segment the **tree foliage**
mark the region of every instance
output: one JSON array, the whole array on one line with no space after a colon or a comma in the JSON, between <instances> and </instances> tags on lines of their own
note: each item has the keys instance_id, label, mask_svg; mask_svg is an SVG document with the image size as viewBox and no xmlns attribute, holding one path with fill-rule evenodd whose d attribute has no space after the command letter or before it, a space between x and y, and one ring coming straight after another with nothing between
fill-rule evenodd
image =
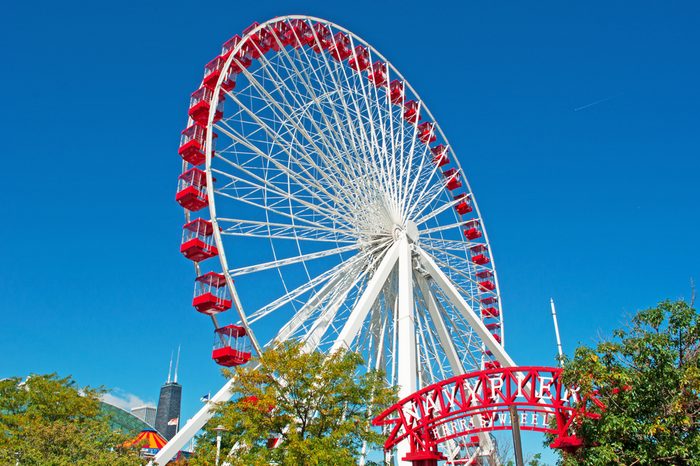
<instances>
[{"instance_id":1,"label":"tree foliage","mask_svg":"<svg viewBox=\"0 0 700 466\"><path fill-rule=\"evenodd\" d=\"M561 465L700 465L700 372L698 363L700 352L700 319L697 312L684 301L665 301L654 308L639 312L625 329L614 331L614 340L602 342L593 348L582 346L576 349L574 358L566 364L563 379L565 383L580 386L582 395L597 394L606 407L600 420L584 419L575 433L584 440L585 447L574 454L562 456Z\"/></svg>"},{"instance_id":2,"label":"tree foliage","mask_svg":"<svg viewBox=\"0 0 700 466\"><path fill-rule=\"evenodd\" d=\"M0 381L0 464L14 465L18 461L20 465L91 466L99 465L122 466L140 464L137 452L118 448L127 439L122 435L111 430L108 420L101 412L98 398L104 390L87 387L79 390L73 380L52 375L32 375L23 382L20 378L9 378Z\"/></svg>"},{"instance_id":3,"label":"tree foliage","mask_svg":"<svg viewBox=\"0 0 700 466\"><path fill-rule=\"evenodd\" d=\"M200 465L213 464L216 434L213 429L219 424L227 430L222 435L222 457L235 446L235 453L226 460L237 465L263 464L294 465L354 465L364 442L371 448L377 448L384 440L380 434L370 426L370 418L395 400L396 390L387 387L383 374L377 371L361 372L362 358L356 353L341 351L329 356L318 352L305 353L298 343L287 342L264 353L259 360L240 367L234 372L225 371L225 375L237 378L233 385L234 401L219 406L216 415L208 424L204 436L199 439L195 455L189 464ZM278 448L269 448L270 439L281 439Z\"/></svg>"}]
</instances>

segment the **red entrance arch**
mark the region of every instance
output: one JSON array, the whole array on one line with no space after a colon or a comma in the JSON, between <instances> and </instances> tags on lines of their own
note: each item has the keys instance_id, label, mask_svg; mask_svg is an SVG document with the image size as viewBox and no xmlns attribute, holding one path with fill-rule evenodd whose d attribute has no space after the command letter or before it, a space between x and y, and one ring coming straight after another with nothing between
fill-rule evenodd
<instances>
[{"instance_id":1,"label":"red entrance arch","mask_svg":"<svg viewBox=\"0 0 700 466\"><path fill-rule=\"evenodd\" d=\"M554 434L556 438L551 447L572 451L582 446L582 440L568 433L573 424L580 415L595 418L601 415L588 411L587 406L592 403L602 410L605 406L596 398L581 400L576 389L566 388L560 381L562 369L550 367L509 367L479 371L457 376L421 389L387 409L374 419L373 425L389 427L389 435L384 446L388 451L406 438L410 443L410 453L402 460L411 461L416 465L436 465L438 460L446 459L438 452L438 445L451 439L487 432L512 429L510 409L515 406L521 430L544 432Z\"/></svg>"}]
</instances>

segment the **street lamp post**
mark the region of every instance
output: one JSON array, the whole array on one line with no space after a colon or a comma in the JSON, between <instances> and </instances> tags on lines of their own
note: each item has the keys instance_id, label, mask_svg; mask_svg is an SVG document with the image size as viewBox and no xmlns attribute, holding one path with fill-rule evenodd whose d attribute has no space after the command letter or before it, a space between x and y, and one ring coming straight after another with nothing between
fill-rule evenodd
<instances>
[{"instance_id":1,"label":"street lamp post","mask_svg":"<svg viewBox=\"0 0 700 466\"><path fill-rule=\"evenodd\" d=\"M216 453L215 466L219 466L220 458L220 450L221 446L222 432L227 430L221 425L219 425L213 430L217 432L216 437Z\"/></svg>"}]
</instances>

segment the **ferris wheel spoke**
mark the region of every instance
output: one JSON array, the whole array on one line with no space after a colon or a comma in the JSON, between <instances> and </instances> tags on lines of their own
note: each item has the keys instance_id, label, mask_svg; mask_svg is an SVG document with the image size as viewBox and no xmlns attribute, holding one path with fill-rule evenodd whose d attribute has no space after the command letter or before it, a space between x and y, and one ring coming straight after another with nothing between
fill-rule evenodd
<instances>
[{"instance_id":1,"label":"ferris wheel spoke","mask_svg":"<svg viewBox=\"0 0 700 466\"><path fill-rule=\"evenodd\" d=\"M309 78L312 75L317 78L317 82L322 86L323 80L318 74L317 67L310 67L307 73L299 71L296 63L285 49L282 53L287 60L290 67L294 72L299 82L305 86L305 88L312 98L312 102L318 107L319 113L323 116L325 127L336 136L333 140L337 140L339 142L332 144L336 151L348 152L348 148L346 145L346 138L341 136L337 129L342 127L343 121L338 118L334 107L331 107L334 113L335 120L335 124L331 123L327 118L325 113L319 104L324 100L317 93ZM322 95L330 97L335 94L342 94L340 85ZM291 91L286 80L279 80ZM353 168L357 168L346 164L343 164L346 169ZM304 53L302 48L294 52L298 54ZM316 127L320 134L323 132L320 128ZM328 67L329 75L334 76ZM343 158L339 158L339 162L343 163ZM297 81L292 81L296 88ZM324 141L329 143L328 138ZM339 144L343 146L339 148Z\"/></svg>"},{"instance_id":2,"label":"ferris wheel spoke","mask_svg":"<svg viewBox=\"0 0 700 466\"><path fill-rule=\"evenodd\" d=\"M301 325L316 304L322 302L324 297L342 280L344 274L349 272L357 261L357 255L352 258L338 264L332 268L261 308L251 314L250 322L253 323L257 321L310 291L314 289L319 285L325 282L321 289L312 296L287 324L279 331L277 336L273 341L282 341L288 339L289 335L295 330L297 325Z\"/></svg>"},{"instance_id":3,"label":"ferris wheel spoke","mask_svg":"<svg viewBox=\"0 0 700 466\"><path fill-rule=\"evenodd\" d=\"M334 322L338 312L343 304L349 309L354 309L363 295L359 291L358 287L360 282L367 279L369 273L376 270L377 263L384 259L381 253L373 257L373 254L380 250L380 247L375 247L375 251L368 251L364 254L365 258L364 262L359 264L354 273L349 273L346 278L345 282L340 286L336 287L334 296L327 307L321 311L319 316L308 329L306 333L301 339L305 343L305 347L309 350L315 349L322 343L324 336L328 333L328 329L334 327ZM358 290L352 302L348 302L348 297L352 290Z\"/></svg>"},{"instance_id":4,"label":"ferris wheel spoke","mask_svg":"<svg viewBox=\"0 0 700 466\"><path fill-rule=\"evenodd\" d=\"M382 288L398 259L399 252L398 243L394 243L386 252L384 256L374 272L365 289L363 294L353 308L349 317L332 346L331 353L342 347L350 348L369 310L380 293Z\"/></svg>"},{"instance_id":5,"label":"ferris wheel spoke","mask_svg":"<svg viewBox=\"0 0 700 466\"><path fill-rule=\"evenodd\" d=\"M434 300L438 311L446 325L454 330L450 333L456 345L455 347L459 356L462 367L470 367L479 368L481 364L481 359L483 352L483 345L480 339L476 337L472 328L461 312L449 301L449 299L439 287L433 284L429 284L429 289L433 292Z\"/></svg>"},{"instance_id":6,"label":"ferris wheel spoke","mask_svg":"<svg viewBox=\"0 0 700 466\"><path fill-rule=\"evenodd\" d=\"M258 80L256 76L244 69L243 72L250 81L263 96L267 98L269 103L280 113L282 117L281 121L285 121L294 126L297 130L311 145L318 156L328 165L332 167L334 165L331 160L326 155L326 151L319 147L316 142L306 130L303 126L299 125L292 116L288 114L280 104L275 100ZM337 147L330 143L321 129L312 118L310 121L319 136L322 138L327 149L332 152L341 160L342 156ZM264 122L239 100L232 95L232 97L241 107L246 109L250 116L262 126L267 126ZM345 175L343 170L335 170L334 173L342 178L344 182L343 185L347 186L351 185L351 180Z\"/></svg>"},{"instance_id":7,"label":"ferris wheel spoke","mask_svg":"<svg viewBox=\"0 0 700 466\"><path fill-rule=\"evenodd\" d=\"M453 284L462 295L474 299L476 294L475 291L477 288L476 283L470 276L466 274L457 267L455 267L433 256L433 260L435 260L436 264L446 271ZM466 283L467 288L464 287Z\"/></svg>"},{"instance_id":8,"label":"ferris wheel spoke","mask_svg":"<svg viewBox=\"0 0 700 466\"><path fill-rule=\"evenodd\" d=\"M400 174L401 179L406 181L410 179L411 167L414 161L414 154L416 150L416 144L418 140L417 127L418 123L416 123L411 125L410 140L410 146L405 158L405 161L401 159ZM399 203L402 216L406 216L406 207L408 192L408 182L400 184ZM422 164L425 157L421 157L421 163ZM403 154L406 151L402 151Z\"/></svg>"},{"instance_id":9,"label":"ferris wheel spoke","mask_svg":"<svg viewBox=\"0 0 700 466\"><path fill-rule=\"evenodd\" d=\"M322 100L318 96L313 87L308 76L312 74L316 77L319 84L323 85L323 80L318 74L316 67L311 67L310 72L306 73L299 72L294 61L285 49L284 54L287 58L291 67L295 72L300 81L306 86L307 91L311 94L312 100L318 108ZM334 134L339 142L343 147L338 147L338 145L334 144L336 152L341 151L348 153L351 152L346 144L347 135L343 136L338 132L339 128L344 128L344 121L339 118L334 106L331 107L336 124L331 123L327 118L322 108L319 108L319 112L323 117L326 128ZM342 88L339 84L331 90L323 94L329 96L336 94L343 96ZM339 163L343 164L344 168L359 175L356 171L357 167L342 162L346 159L340 156ZM336 76L330 70L330 65L326 63L327 69L331 77ZM306 53L298 49L295 53ZM318 132L322 132L321 128L317 128ZM281 80L285 85L287 81ZM348 119L345 121L352 121Z\"/></svg>"},{"instance_id":10,"label":"ferris wheel spoke","mask_svg":"<svg viewBox=\"0 0 700 466\"><path fill-rule=\"evenodd\" d=\"M340 222L344 219L350 224L352 219L347 217L337 210L334 211L328 208L315 204L309 200L305 200L288 190L283 189L268 181L253 175L257 182L242 178L236 175L220 170L212 168L212 172L230 179L236 183L235 190L240 192L242 189L241 184L249 188L248 197L249 201L254 193L265 193L264 201L272 193L283 199L286 199L304 207L320 215L329 220ZM248 171L237 165L230 162L235 167L239 168L244 172ZM217 191L221 191L224 188L218 188Z\"/></svg>"},{"instance_id":11,"label":"ferris wheel spoke","mask_svg":"<svg viewBox=\"0 0 700 466\"><path fill-rule=\"evenodd\" d=\"M262 271L272 269L277 269L281 267L304 262L325 257L336 255L358 249L359 245L355 244L353 245L345 246L313 253L305 254L290 258L281 259L264 263L229 270L229 274L233 277Z\"/></svg>"},{"instance_id":12,"label":"ferris wheel spoke","mask_svg":"<svg viewBox=\"0 0 700 466\"><path fill-rule=\"evenodd\" d=\"M333 107L334 116L339 128L346 129L343 139L349 142L353 149L352 154L361 162L357 164L358 170L363 176L368 175L377 175L376 171L367 170L367 151L362 149L368 148L369 139L362 123L361 117L362 113L354 92L338 92L338 97L343 109L344 117L340 117ZM329 73L333 82L332 87L338 89L343 89L350 88L351 76L353 80L357 80L359 76L354 72L349 74L345 67L340 66L346 85L341 84L336 73ZM332 68L326 55L323 54L328 69ZM357 126L349 126L356 121L359 122ZM355 114L351 114L351 106L354 110ZM351 101L349 106L348 99ZM335 37L333 41L335 44Z\"/></svg>"},{"instance_id":13,"label":"ferris wheel spoke","mask_svg":"<svg viewBox=\"0 0 700 466\"><path fill-rule=\"evenodd\" d=\"M224 191L217 190L214 190L216 194L245 204L254 207L261 209L268 212L288 218L296 222L300 222L306 225L322 228L329 228L322 224L306 218L300 215L295 215L285 211L283 211L269 205L260 204L259 202L253 201L244 197L234 195Z\"/></svg>"},{"instance_id":14,"label":"ferris wheel spoke","mask_svg":"<svg viewBox=\"0 0 700 466\"><path fill-rule=\"evenodd\" d=\"M491 352L495 355L501 364L508 367L516 365L504 350L502 346L497 342L471 307L466 302L462 296L456 289L453 283L435 263L431 256L425 252L422 248L416 247L419 260L442 290L450 301L461 313Z\"/></svg>"},{"instance_id":15,"label":"ferris wheel spoke","mask_svg":"<svg viewBox=\"0 0 700 466\"><path fill-rule=\"evenodd\" d=\"M432 248L440 250L465 252L468 248L482 243L477 243L464 241L452 240L442 238L426 237L421 236L421 244L428 248Z\"/></svg>"},{"instance_id":16,"label":"ferris wheel spoke","mask_svg":"<svg viewBox=\"0 0 700 466\"><path fill-rule=\"evenodd\" d=\"M314 351L321 343L324 336L328 330L332 325L338 311L341 307L354 287L365 277L367 270L365 269L360 272L349 284L339 289L337 293L325 308L321 312L318 317L313 323L305 335L301 339L304 344L304 348L308 351Z\"/></svg>"},{"instance_id":17,"label":"ferris wheel spoke","mask_svg":"<svg viewBox=\"0 0 700 466\"><path fill-rule=\"evenodd\" d=\"M288 224L240 219L219 218L218 221L227 225L222 234L227 235L253 237L278 239L320 241L324 242L357 243L357 238L352 236L355 232L335 228Z\"/></svg>"},{"instance_id":18,"label":"ferris wheel spoke","mask_svg":"<svg viewBox=\"0 0 700 466\"><path fill-rule=\"evenodd\" d=\"M455 206L464 200L461 198L457 198L443 203L442 205L433 209L427 214L421 217L417 217L422 213L422 211L417 214L415 222L417 226L421 225L432 219L445 211Z\"/></svg>"},{"instance_id":19,"label":"ferris wheel spoke","mask_svg":"<svg viewBox=\"0 0 700 466\"><path fill-rule=\"evenodd\" d=\"M446 325L440 312L436 301L430 289L426 279L420 273L415 273L416 281L420 291L430 318L436 330L441 347L450 365L453 374L458 375L465 372Z\"/></svg>"},{"instance_id":20,"label":"ferris wheel spoke","mask_svg":"<svg viewBox=\"0 0 700 466\"><path fill-rule=\"evenodd\" d=\"M217 130L224 134L234 141L246 147L258 156L277 167L289 176L293 178L300 188L307 190L314 197L318 198L320 202L327 203L320 196L308 187L306 181L310 185L315 186L318 190L326 195L340 205L346 203L342 198L330 193L324 186L317 182L315 178L309 175L305 180L306 182L299 183L299 177L289 170L275 158L261 150L255 145L250 143L246 138L231 127L223 120L216 126ZM303 170L303 172L308 174L308 170L292 153L293 150L297 150L304 147L302 144L292 145L292 143L279 138L280 133L276 132L256 116L256 120L265 133L275 141L275 144L285 153L287 157ZM326 174L327 171L317 165L306 151L299 151L305 160L328 184L337 186L336 182ZM230 164L242 168L238 163L225 159ZM249 169L245 169L249 176L260 177L251 173ZM248 107L244 106L248 113L254 113ZM277 141L284 141L285 145L277 144ZM296 125L295 121L289 123Z\"/></svg>"},{"instance_id":21,"label":"ferris wheel spoke","mask_svg":"<svg viewBox=\"0 0 700 466\"><path fill-rule=\"evenodd\" d=\"M430 163L426 164L426 160L430 160L430 157L424 154L420 158L418 166L414 169L409 178L413 180L411 185L408 190L402 206L402 212L406 212L409 207L408 202L414 203L413 202L416 191L419 185L428 185L431 179L434 177L438 170L438 164ZM425 165L427 165L431 167L427 173L423 173Z\"/></svg>"},{"instance_id":22,"label":"ferris wheel spoke","mask_svg":"<svg viewBox=\"0 0 700 466\"><path fill-rule=\"evenodd\" d=\"M445 185L441 182L431 184L426 184L419 194L417 195L413 204L409 210L407 215L413 218L419 218L425 210L435 206L435 204L439 197L445 193Z\"/></svg>"},{"instance_id":23,"label":"ferris wheel spoke","mask_svg":"<svg viewBox=\"0 0 700 466\"><path fill-rule=\"evenodd\" d=\"M463 227L470 220L463 220L456 223L441 226L427 229L421 231L421 235L429 235L434 233L452 229L457 228Z\"/></svg>"},{"instance_id":24,"label":"ferris wheel spoke","mask_svg":"<svg viewBox=\"0 0 700 466\"><path fill-rule=\"evenodd\" d=\"M328 192L326 188L315 178L309 173L309 169L305 167L298 160L294 163L301 168L302 172L296 172L291 170L279 161L273 154L269 154L250 142L250 137L245 137L231 128L225 122L216 126L218 131L227 136L232 140L254 152L257 156L271 164L282 173L286 174L291 180L294 180L296 186L308 192L309 196L313 197L326 204L328 201L319 196L318 191L323 193L336 202L340 199ZM223 159L235 167L242 167L244 166L230 160L224 155L229 152L225 150L218 153L218 157ZM248 174L252 173L249 169L245 168Z\"/></svg>"},{"instance_id":25,"label":"ferris wheel spoke","mask_svg":"<svg viewBox=\"0 0 700 466\"><path fill-rule=\"evenodd\" d=\"M338 186L334 179L326 175L328 171L317 165L306 151L300 149L306 147L301 144L293 144L294 141L287 141L280 137L281 133L275 131L261 120L257 119L258 123L263 131L273 140L273 144L280 148L286 155L290 161L302 169L302 172L308 175L307 182L300 182L299 178L293 175L296 183L300 188L308 191L311 196L317 198L323 205L328 203L313 190L309 190L309 186L313 186L340 205L345 203L343 198L331 193L327 189L319 180L308 174L309 168L303 164L308 163L311 169L317 172L328 186ZM243 145L260 157L289 175L293 173L281 164L277 158L272 156L248 141L250 138L239 134L223 120L217 125L217 129L234 141ZM305 163L303 163L293 155L292 151L298 151ZM240 167L242 166L230 160L224 159L230 164ZM251 109L244 107L248 113L253 113ZM250 170L246 169L247 175L252 176ZM297 125L292 122L290 124Z\"/></svg>"}]
</instances>

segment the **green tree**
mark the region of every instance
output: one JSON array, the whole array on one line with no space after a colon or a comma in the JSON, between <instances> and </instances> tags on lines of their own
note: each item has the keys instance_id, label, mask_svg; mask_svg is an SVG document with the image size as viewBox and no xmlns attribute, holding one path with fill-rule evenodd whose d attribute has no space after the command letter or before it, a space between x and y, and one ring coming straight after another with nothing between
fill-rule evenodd
<instances>
[{"instance_id":1,"label":"green tree","mask_svg":"<svg viewBox=\"0 0 700 466\"><path fill-rule=\"evenodd\" d=\"M9 378L0 381L0 465L40 465L62 466L66 465L91 466L101 465L117 466L140 465L137 451L118 448L127 438L110 429L108 420L101 412L98 397L105 391L88 387L79 390L73 380L52 375L32 375L23 382L20 378Z\"/></svg>"},{"instance_id":2,"label":"green tree","mask_svg":"<svg viewBox=\"0 0 700 466\"><path fill-rule=\"evenodd\" d=\"M362 357L352 352L341 351L329 356L318 352L305 353L299 344L288 342L265 352L258 360L238 368L233 372L224 370L226 377L237 377L233 389L235 401L219 405L216 416L207 424L190 465L212 465L215 452L215 427L221 424L226 430L222 435L222 457L236 445L236 453L227 461L240 465L276 464L281 465L354 465L365 441L368 448L377 448L385 439L369 425L372 414L376 414L396 399L396 390L387 387L383 373L375 371L361 373ZM278 448L268 448L270 439L281 439Z\"/></svg>"},{"instance_id":3,"label":"green tree","mask_svg":"<svg viewBox=\"0 0 700 466\"><path fill-rule=\"evenodd\" d=\"M580 386L582 395L592 395L595 391L606 406L600 419L584 419L575 433L584 440L585 447L573 454L563 455L560 463L564 465L700 465L700 372L698 363L700 351L700 318L692 306L683 301L666 301L653 308L639 312L625 329L614 331L614 340L602 342L593 348L582 346L576 349L574 358L566 363L563 379L564 383Z\"/></svg>"}]
</instances>

